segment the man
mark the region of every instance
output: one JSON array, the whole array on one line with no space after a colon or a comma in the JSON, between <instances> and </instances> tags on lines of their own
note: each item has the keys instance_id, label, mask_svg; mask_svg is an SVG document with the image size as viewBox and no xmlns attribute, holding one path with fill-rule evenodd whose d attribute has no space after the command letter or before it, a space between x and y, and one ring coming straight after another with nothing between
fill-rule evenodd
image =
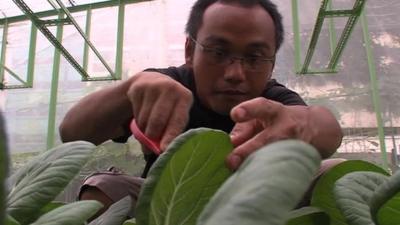
<instances>
[{"instance_id":1,"label":"man","mask_svg":"<svg viewBox=\"0 0 400 225\"><path fill-rule=\"evenodd\" d=\"M235 148L226 160L227 167L235 171L247 156L266 144L283 139L299 139L314 145L324 159L333 154L341 142L342 136L340 126L332 114L327 109L317 106L306 106L298 94L288 89L271 78L275 62L275 56L283 40L283 30L281 17L274 4L267 0L198 0L193 7L186 26L185 65L166 69L152 69L141 72L114 86L86 96L68 112L60 127L60 133L63 141L85 140L98 144L110 139L124 141L131 135L128 126L134 117L139 127L150 139L160 140L162 152L177 135L188 129L200 127L209 127L229 132ZM145 150L145 155L148 160L148 168L156 157Z\"/></svg>"}]
</instances>

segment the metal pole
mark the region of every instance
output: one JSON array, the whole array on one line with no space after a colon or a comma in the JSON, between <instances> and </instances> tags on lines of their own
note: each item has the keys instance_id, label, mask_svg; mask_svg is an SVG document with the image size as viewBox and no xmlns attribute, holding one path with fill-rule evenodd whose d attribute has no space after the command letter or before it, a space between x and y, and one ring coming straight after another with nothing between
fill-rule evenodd
<instances>
[{"instance_id":1,"label":"metal pole","mask_svg":"<svg viewBox=\"0 0 400 225\"><path fill-rule=\"evenodd\" d=\"M58 87L60 68L60 64L61 54L59 50L60 49L55 48L53 64L52 80L51 87L51 93L50 97L48 121L47 140L47 149L51 149L54 145L55 131L55 125L56 113L57 99ZM62 42L63 30L63 24L58 24L57 27L56 39L61 43ZM58 17L59 19L63 19L63 14L64 13L60 12Z\"/></svg>"},{"instance_id":2,"label":"metal pole","mask_svg":"<svg viewBox=\"0 0 400 225\"><path fill-rule=\"evenodd\" d=\"M91 33L91 22L92 10L88 8L86 16L85 34L86 35L88 39L90 39ZM88 58L89 54L89 46L87 42L84 42L83 62L83 68L86 72L88 68L88 62L89 62Z\"/></svg>"},{"instance_id":3,"label":"metal pole","mask_svg":"<svg viewBox=\"0 0 400 225\"><path fill-rule=\"evenodd\" d=\"M391 167L397 169L399 164L397 154L398 156L397 151L398 153L397 149L395 137L396 134L395 129L393 126L393 115L391 111L390 112L390 119L391 135L393 148L392 149L392 164L395 166ZM393 172L395 172L394 170Z\"/></svg>"},{"instance_id":4,"label":"metal pole","mask_svg":"<svg viewBox=\"0 0 400 225\"><path fill-rule=\"evenodd\" d=\"M2 42L2 46L0 54L0 64L5 65L6 57L7 39L8 29L8 25L7 20L3 25L3 31ZM5 70L1 65L0 68L0 89L4 87L5 85L4 80Z\"/></svg>"},{"instance_id":5,"label":"metal pole","mask_svg":"<svg viewBox=\"0 0 400 225\"><path fill-rule=\"evenodd\" d=\"M380 101L379 90L377 77L375 65L373 57L373 52L371 47L371 43L367 21L365 14L366 14L366 9L363 10L365 11L361 13L361 24L363 29L364 43L366 51L370 77L372 96L373 103L376 116L381 153L382 161L382 165L384 169L389 169L386 149L385 138Z\"/></svg>"},{"instance_id":6,"label":"metal pole","mask_svg":"<svg viewBox=\"0 0 400 225\"><path fill-rule=\"evenodd\" d=\"M296 73L299 73L301 68L301 43L300 38L299 19L298 8L298 4L297 0L292 0L292 13L294 40L295 60L295 69Z\"/></svg>"},{"instance_id":7,"label":"metal pole","mask_svg":"<svg viewBox=\"0 0 400 225\"><path fill-rule=\"evenodd\" d=\"M73 17L72 15L62 2L61 0L55 0L61 8L62 10L66 15L66 16L71 22L74 26L75 28L78 32L84 39L103 65L107 70L110 74L111 77L115 77L114 70L113 72L106 61L102 56L99 51L95 48L94 44L87 38L84 32L80 27L79 25Z\"/></svg>"},{"instance_id":8,"label":"metal pole","mask_svg":"<svg viewBox=\"0 0 400 225\"><path fill-rule=\"evenodd\" d=\"M336 32L335 27L334 18L332 17L330 18L329 19L329 27L330 41L330 45L331 55L333 54L337 44ZM332 0L330 0L328 3L328 7L327 5L328 10L332 10ZM336 70L337 65L336 67L335 65L334 70Z\"/></svg>"},{"instance_id":9,"label":"metal pole","mask_svg":"<svg viewBox=\"0 0 400 225\"><path fill-rule=\"evenodd\" d=\"M118 17L118 23L117 38L117 42L116 46L117 46L116 52L115 71L115 76L117 79L121 79L122 75L123 57L123 50L124 32L124 28L125 8L125 4L121 2L119 6Z\"/></svg>"},{"instance_id":10,"label":"metal pole","mask_svg":"<svg viewBox=\"0 0 400 225\"><path fill-rule=\"evenodd\" d=\"M33 80L34 72L36 49L37 33L37 29L36 27L32 22L31 29L30 43L29 52L28 64L27 75L27 82L26 82L28 87L33 87Z\"/></svg>"}]
</instances>

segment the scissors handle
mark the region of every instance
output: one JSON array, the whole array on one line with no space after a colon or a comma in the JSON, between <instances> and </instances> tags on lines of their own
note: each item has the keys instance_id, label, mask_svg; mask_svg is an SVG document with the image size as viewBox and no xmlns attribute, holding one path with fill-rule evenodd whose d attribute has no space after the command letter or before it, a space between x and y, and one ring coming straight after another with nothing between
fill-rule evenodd
<instances>
[{"instance_id":1,"label":"scissors handle","mask_svg":"<svg viewBox=\"0 0 400 225\"><path fill-rule=\"evenodd\" d=\"M130 124L130 128L132 133L134 136L139 142L147 147L157 155L158 155L161 153L159 141L155 141L147 137L139 128L135 120L136 119L133 119Z\"/></svg>"}]
</instances>

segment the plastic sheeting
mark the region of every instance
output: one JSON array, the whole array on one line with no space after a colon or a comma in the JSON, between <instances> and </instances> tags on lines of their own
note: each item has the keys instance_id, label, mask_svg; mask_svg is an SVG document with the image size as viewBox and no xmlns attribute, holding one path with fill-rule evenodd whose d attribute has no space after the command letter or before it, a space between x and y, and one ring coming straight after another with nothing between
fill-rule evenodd
<instances>
[{"instance_id":1,"label":"plastic sheeting","mask_svg":"<svg viewBox=\"0 0 400 225\"><path fill-rule=\"evenodd\" d=\"M373 105L371 91L370 69L367 60L362 27L358 22L343 54L337 74L313 75L296 75L295 68L292 14L292 0L275 0L284 17L285 31L285 42L278 55L274 76L277 80L300 93L308 103L327 106L335 113L346 134L340 152L379 152L380 148L377 136L376 110ZM149 67L163 67L171 65L181 65L184 61L184 28L189 10L194 0L163 0L126 5L123 69L123 78ZM386 146L388 153L398 144L398 131L400 115L397 86L399 82L400 32L399 19L400 2L396 0L368 0L366 6L366 13L375 69L378 79L381 111L386 133ZM8 125L8 133L12 152L38 151L46 148L48 109L54 49L43 36L39 34L36 55L36 65L33 89L7 90L2 92L0 100ZM57 126L71 106L86 94L108 85L113 82L81 82L78 74L63 58L61 68L57 109ZM92 34L91 39L101 53L111 65L115 65L115 58L117 15L117 7L97 10L93 12ZM30 27L29 23L24 23L9 28L7 65L23 74L26 69L28 38ZM299 1L300 33L303 58L309 42L321 1ZM325 24L312 63L313 69L325 66L330 51L327 26ZM65 27L63 41L67 49L78 59L82 59L83 40L74 29ZM89 73L103 75L106 71L92 53L90 54ZM333 0L333 9L351 8L355 0ZM336 32L340 34L346 20L341 18L334 19ZM85 20L85 13L75 14L76 20L82 25ZM61 143L57 137L56 144Z\"/></svg>"}]
</instances>

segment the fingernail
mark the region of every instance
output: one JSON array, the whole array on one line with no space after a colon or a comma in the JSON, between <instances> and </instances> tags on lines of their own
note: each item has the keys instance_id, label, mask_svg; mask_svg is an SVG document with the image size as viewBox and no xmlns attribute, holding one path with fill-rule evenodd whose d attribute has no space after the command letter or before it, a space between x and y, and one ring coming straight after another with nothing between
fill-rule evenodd
<instances>
[{"instance_id":1,"label":"fingernail","mask_svg":"<svg viewBox=\"0 0 400 225\"><path fill-rule=\"evenodd\" d=\"M241 157L237 155L231 155L229 159L231 169L234 171L235 170L239 167L242 161Z\"/></svg>"},{"instance_id":2,"label":"fingernail","mask_svg":"<svg viewBox=\"0 0 400 225\"><path fill-rule=\"evenodd\" d=\"M242 108L237 108L236 111L236 116L240 118L241 118L245 117L246 113L246 111Z\"/></svg>"}]
</instances>

